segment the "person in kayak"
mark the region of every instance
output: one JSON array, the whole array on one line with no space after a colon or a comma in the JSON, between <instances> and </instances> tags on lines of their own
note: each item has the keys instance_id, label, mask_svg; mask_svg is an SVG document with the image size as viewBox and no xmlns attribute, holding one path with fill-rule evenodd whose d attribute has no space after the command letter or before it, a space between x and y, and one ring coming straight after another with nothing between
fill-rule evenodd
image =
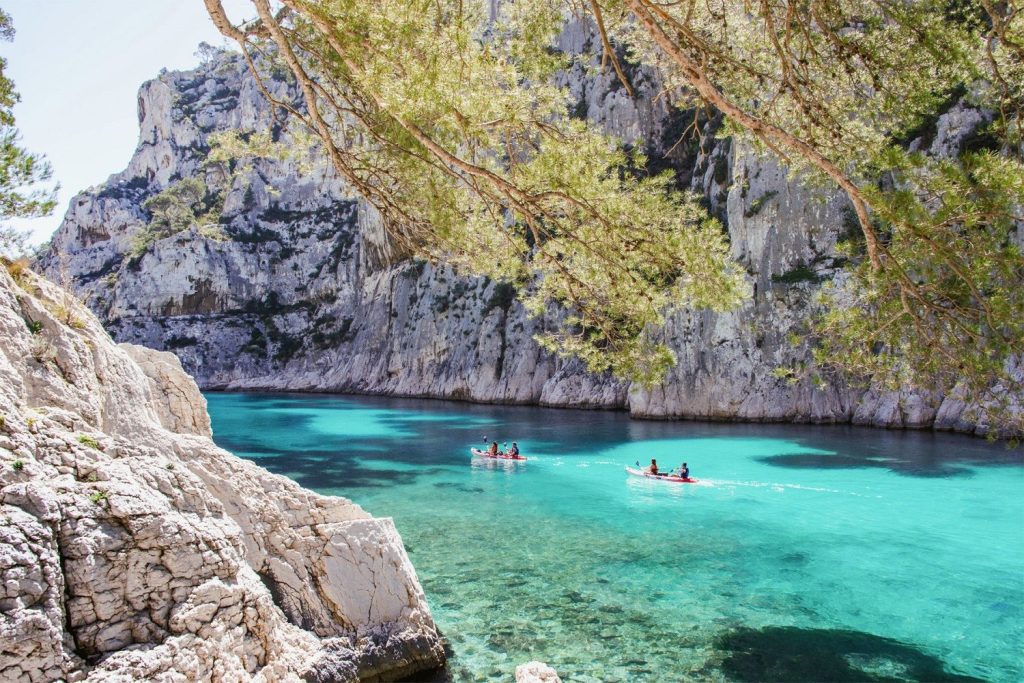
<instances>
[{"instance_id":1,"label":"person in kayak","mask_svg":"<svg viewBox=\"0 0 1024 683\"><path fill-rule=\"evenodd\" d=\"M512 448L506 453L513 457L518 457L520 454L518 446L516 442L512 442Z\"/></svg>"},{"instance_id":2,"label":"person in kayak","mask_svg":"<svg viewBox=\"0 0 1024 683\"><path fill-rule=\"evenodd\" d=\"M656 462L656 459L652 458L650 466L647 468L649 473L653 475L660 476L664 476L664 474L658 471L658 466Z\"/></svg>"},{"instance_id":3,"label":"person in kayak","mask_svg":"<svg viewBox=\"0 0 1024 683\"><path fill-rule=\"evenodd\" d=\"M679 468L679 477L686 479L690 478L689 468L685 461Z\"/></svg>"},{"instance_id":4,"label":"person in kayak","mask_svg":"<svg viewBox=\"0 0 1024 683\"><path fill-rule=\"evenodd\" d=\"M488 451L488 455L495 457L499 455L498 444L496 441L493 441Z\"/></svg>"}]
</instances>

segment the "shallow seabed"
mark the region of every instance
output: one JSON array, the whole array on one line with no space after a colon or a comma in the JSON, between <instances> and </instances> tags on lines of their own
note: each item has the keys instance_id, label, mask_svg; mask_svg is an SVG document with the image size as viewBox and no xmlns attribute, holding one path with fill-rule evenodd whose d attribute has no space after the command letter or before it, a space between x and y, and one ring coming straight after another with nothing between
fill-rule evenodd
<instances>
[{"instance_id":1,"label":"shallow seabed","mask_svg":"<svg viewBox=\"0 0 1024 683\"><path fill-rule=\"evenodd\" d=\"M1021 681L1024 677L1024 477L1021 452L965 436L841 427L640 422L619 413L473 405L447 402L318 395L208 394L217 443L320 492L347 496L376 516L394 516L438 623L453 650L449 673L454 681L510 681L516 664L537 658L554 666L565 681L788 680ZM664 469L686 460L699 484L672 484L629 477L623 467L655 457ZM524 463L472 460L468 451L486 438L518 443L530 460Z\"/></svg>"}]
</instances>

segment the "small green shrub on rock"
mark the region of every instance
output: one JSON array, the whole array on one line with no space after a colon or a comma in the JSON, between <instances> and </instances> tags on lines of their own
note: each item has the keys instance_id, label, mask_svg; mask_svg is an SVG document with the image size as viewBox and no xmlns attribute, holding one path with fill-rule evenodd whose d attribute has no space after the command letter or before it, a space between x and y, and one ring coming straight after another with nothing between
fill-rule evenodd
<instances>
[{"instance_id":1,"label":"small green shrub on rock","mask_svg":"<svg viewBox=\"0 0 1024 683\"><path fill-rule=\"evenodd\" d=\"M183 231L194 225L198 226L201 234L206 237L221 241L228 237L218 225L225 197L222 192L211 192L201 178L185 178L170 185L144 202L142 207L150 213L151 219L148 224L137 232L133 238L129 257L134 260L140 259L156 241Z\"/></svg>"},{"instance_id":2,"label":"small green shrub on rock","mask_svg":"<svg viewBox=\"0 0 1024 683\"><path fill-rule=\"evenodd\" d=\"M99 442L94 438L87 435L80 435L78 438L78 442L84 445L88 446L97 450L101 450Z\"/></svg>"}]
</instances>

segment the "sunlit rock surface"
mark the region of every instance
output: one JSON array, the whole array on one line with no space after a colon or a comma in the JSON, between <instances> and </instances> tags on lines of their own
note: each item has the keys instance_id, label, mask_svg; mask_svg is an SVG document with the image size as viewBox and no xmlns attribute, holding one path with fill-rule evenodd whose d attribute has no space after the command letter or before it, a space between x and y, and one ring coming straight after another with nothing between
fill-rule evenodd
<instances>
[{"instance_id":1,"label":"sunlit rock surface","mask_svg":"<svg viewBox=\"0 0 1024 683\"><path fill-rule=\"evenodd\" d=\"M98 680L389 680L443 663L443 650L420 586L391 519L375 519L346 499L320 496L214 446L204 399L173 356L136 346L116 346L89 311L48 281L26 273L16 282L0 268L0 534L0 681Z\"/></svg>"}]
</instances>

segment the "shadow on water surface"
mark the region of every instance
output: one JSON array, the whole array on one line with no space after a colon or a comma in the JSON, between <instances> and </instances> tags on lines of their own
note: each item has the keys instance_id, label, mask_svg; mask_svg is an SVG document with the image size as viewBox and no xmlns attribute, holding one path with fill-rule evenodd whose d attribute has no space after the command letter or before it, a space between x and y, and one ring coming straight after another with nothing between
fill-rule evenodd
<instances>
[{"instance_id":1,"label":"shadow on water surface","mask_svg":"<svg viewBox=\"0 0 1024 683\"><path fill-rule=\"evenodd\" d=\"M214 420L215 441L227 450L251 456L274 473L284 474L306 487L320 490L370 488L411 484L421 476L435 477L442 468L469 464L469 446L481 447L494 438L507 443L526 435L534 449L586 452L622 432L623 416L615 413L453 403L445 401L354 396L236 393L207 394ZM518 471L519 462L473 460L473 468ZM577 438L571 446L563 442L566 426L585 424L587 438ZM564 420L546 419L553 411Z\"/></svg>"},{"instance_id":2,"label":"shadow on water surface","mask_svg":"<svg viewBox=\"0 0 1024 683\"><path fill-rule=\"evenodd\" d=\"M798 469L856 469L875 468L884 469L900 475L927 478L962 477L971 477L975 474L968 468L946 461L877 457L841 454L796 453L798 454L784 454L759 458L759 462L780 467ZM967 460L973 465L993 464L991 456L983 461Z\"/></svg>"},{"instance_id":3,"label":"shadow on water surface","mask_svg":"<svg viewBox=\"0 0 1024 683\"><path fill-rule=\"evenodd\" d=\"M315 489L340 488L377 488L411 484L420 476L434 477L444 470L439 467L422 467L414 469L383 469L367 467L356 461L337 457L337 452L309 452L299 456L268 451L255 461L272 472L285 475L306 488ZM229 449L231 445L224 445Z\"/></svg>"},{"instance_id":4,"label":"shadow on water surface","mask_svg":"<svg viewBox=\"0 0 1024 683\"><path fill-rule=\"evenodd\" d=\"M903 430L885 430L848 426L833 426L824 428L803 428L808 437L795 441L807 443L824 452L810 453L783 453L757 458L763 464L792 469L884 469L898 475L922 478L972 477L974 468L993 466L1021 466L1024 462L1024 449L999 446L978 438L942 432Z\"/></svg>"},{"instance_id":5,"label":"shadow on water surface","mask_svg":"<svg viewBox=\"0 0 1024 683\"><path fill-rule=\"evenodd\" d=\"M722 671L732 680L747 682L785 682L828 681L836 683L868 683L898 681L981 683L981 679L947 672L941 660L905 643L863 632L827 629L805 629L794 627L769 627L758 629L742 627L719 636L715 642L715 648L727 654L721 665Z\"/></svg>"},{"instance_id":6,"label":"shadow on water surface","mask_svg":"<svg viewBox=\"0 0 1024 683\"><path fill-rule=\"evenodd\" d=\"M432 485L436 488L457 491L464 493L475 494L482 494L486 492L484 488L473 486L469 486L456 482L436 482Z\"/></svg>"}]
</instances>

